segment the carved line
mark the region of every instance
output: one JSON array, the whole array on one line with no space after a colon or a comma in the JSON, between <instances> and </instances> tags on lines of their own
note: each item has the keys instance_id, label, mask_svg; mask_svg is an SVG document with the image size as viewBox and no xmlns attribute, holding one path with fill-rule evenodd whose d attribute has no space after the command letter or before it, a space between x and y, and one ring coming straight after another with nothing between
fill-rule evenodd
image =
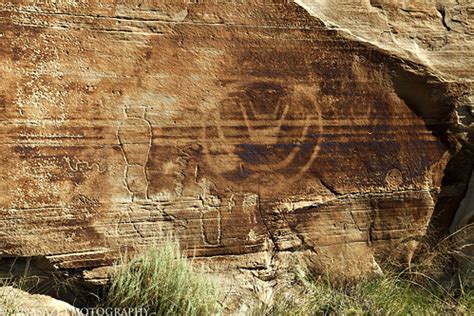
<instances>
[{"instance_id":1,"label":"carved line","mask_svg":"<svg viewBox=\"0 0 474 316\"><path fill-rule=\"evenodd\" d=\"M222 243L222 221L221 212L219 207L215 208L215 210L217 213L217 222L218 220L217 227L217 240L215 243L208 240L208 239L204 225L204 215L205 211L201 210L200 213L200 222L201 234L202 240L207 246L216 247L220 246Z\"/></svg>"},{"instance_id":2,"label":"carved line","mask_svg":"<svg viewBox=\"0 0 474 316\"><path fill-rule=\"evenodd\" d=\"M201 199L202 206L199 210L200 216L200 223L201 235L203 243L207 245L207 246L216 247L220 246L222 243L222 220L221 207L222 202L219 198L219 202L217 206L214 207L215 203L209 203L207 199L206 200L207 195L207 191L205 188L203 194L199 196L200 201ZM210 241L206 233L206 229L204 223L204 214L209 212L213 211L217 212L217 218L212 218L212 220L217 219L217 239L215 243Z\"/></svg>"},{"instance_id":3,"label":"carved line","mask_svg":"<svg viewBox=\"0 0 474 316\"><path fill-rule=\"evenodd\" d=\"M107 170L106 166L103 170L98 162L94 162L91 164L87 161L80 160L76 158L76 162L73 164L70 157L64 157L64 159L67 163L70 170L74 172L79 172L83 169L92 171L95 168L99 173L103 173ZM85 168L80 168L83 167Z\"/></svg>"},{"instance_id":4,"label":"carved line","mask_svg":"<svg viewBox=\"0 0 474 316\"><path fill-rule=\"evenodd\" d=\"M286 117L289 109L289 105L288 102L285 106L284 110L278 121L278 125L275 127L271 128L272 132L273 135L277 135L278 135L281 130L281 128ZM254 141L251 136L255 134L251 121L249 120L247 111L244 107L242 103L240 105L241 110L243 114L246 127L248 128L251 140ZM254 108L252 112L255 112ZM275 136L275 140L276 139L278 138ZM253 104L252 107L253 109Z\"/></svg>"},{"instance_id":5,"label":"carved line","mask_svg":"<svg viewBox=\"0 0 474 316\"><path fill-rule=\"evenodd\" d=\"M307 136L308 130L312 123L316 123L318 128L319 136L317 140L312 153L308 161L299 171L295 176L287 180L291 183L298 180L303 174L307 172L317 157L321 148L321 144L323 139L323 132L324 124L320 107L314 95L309 95L305 90L298 89L298 93L303 93L307 98L311 100L315 108L317 115L316 121L313 117L306 116L304 129L298 141L303 142ZM259 171L269 170L269 168L276 169L282 169L288 166L294 159L301 149L298 147L293 149L291 153L281 162L270 164L268 163L263 166L247 166L250 170ZM215 113L217 124L218 137L223 145L227 144L226 138L222 129L222 119L218 110ZM278 125L280 130L287 112L289 105L287 105L284 112L280 118ZM204 146L204 151L207 161L213 161L207 146ZM250 132L252 130L252 126L247 122L246 112L243 113L246 126L248 127ZM220 174L216 166L212 162L207 164L218 174ZM208 139L206 128L202 127L202 134L204 139ZM229 155L233 155L234 153L224 146L223 150Z\"/></svg>"},{"instance_id":6,"label":"carved line","mask_svg":"<svg viewBox=\"0 0 474 316\"><path fill-rule=\"evenodd\" d=\"M147 117L148 113L148 107L145 107L143 117L135 119L143 120L146 124L148 129L148 134L149 136L147 149L143 156L146 157L145 162L143 166L139 164L130 164L124 145L128 144L130 143L125 143L120 135L120 129L123 125L127 119L133 118L135 117L130 117L124 107L125 116L126 116L125 120L120 124L117 130L117 138L122 150L122 154L126 165L124 169L123 177L123 181L124 185L132 196L132 201L134 201L137 193L132 191L129 184L128 171L130 166L138 166L143 167L144 171L145 179L145 199L148 199L149 179L146 166L149 160L149 155L151 150L153 135L153 131L151 123Z\"/></svg>"},{"instance_id":7,"label":"carved line","mask_svg":"<svg viewBox=\"0 0 474 316\"><path fill-rule=\"evenodd\" d=\"M148 146L146 154L146 161L144 167L144 171L146 182L145 196L147 200L148 199L149 181L149 177L148 175L146 166L147 166L149 160L149 156L151 149L153 137L153 132L152 125L150 121L147 117L148 113L148 106L147 108L146 106L145 111L143 118L146 123L147 123L149 135L150 135L149 140Z\"/></svg>"}]
</instances>

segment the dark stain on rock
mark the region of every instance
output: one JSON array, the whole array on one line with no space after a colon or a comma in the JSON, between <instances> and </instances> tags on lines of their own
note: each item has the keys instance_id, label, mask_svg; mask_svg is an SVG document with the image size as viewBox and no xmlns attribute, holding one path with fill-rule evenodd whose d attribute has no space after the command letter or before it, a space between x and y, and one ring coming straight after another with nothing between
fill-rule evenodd
<instances>
[{"instance_id":1,"label":"dark stain on rock","mask_svg":"<svg viewBox=\"0 0 474 316\"><path fill-rule=\"evenodd\" d=\"M14 146L14 152L18 154L21 158L32 158L38 156L39 154L38 148L36 147L31 146L27 145L16 145L18 146Z\"/></svg>"}]
</instances>

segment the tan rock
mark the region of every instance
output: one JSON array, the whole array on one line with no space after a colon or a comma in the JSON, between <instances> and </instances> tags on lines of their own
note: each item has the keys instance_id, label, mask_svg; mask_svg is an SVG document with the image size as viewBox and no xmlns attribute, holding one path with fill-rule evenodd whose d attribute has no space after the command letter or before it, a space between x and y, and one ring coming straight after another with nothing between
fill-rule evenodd
<instances>
[{"instance_id":1,"label":"tan rock","mask_svg":"<svg viewBox=\"0 0 474 316\"><path fill-rule=\"evenodd\" d=\"M472 12L474 8L472 1L466 0L435 0L429 1L407 0L326 0L322 1L310 0L295 0L314 16L320 19L329 27L335 28L358 40L365 41L398 55L429 67L432 71L436 71L447 80L459 80L472 82L474 77L474 57L471 50L474 45L474 33Z\"/></svg>"},{"instance_id":2,"label":"tan rock","mask_svg":"<svg viewBox=\"0 0 474 316\"><path fill-rule=\"evenodd\" d=\"M0 314L3 315L28 316L42 315L63 316L80 316L79 310L64 302L45 295L31 294L16 288L9 286L5 287L0 287Z\"/></svg>"}]
</instances>

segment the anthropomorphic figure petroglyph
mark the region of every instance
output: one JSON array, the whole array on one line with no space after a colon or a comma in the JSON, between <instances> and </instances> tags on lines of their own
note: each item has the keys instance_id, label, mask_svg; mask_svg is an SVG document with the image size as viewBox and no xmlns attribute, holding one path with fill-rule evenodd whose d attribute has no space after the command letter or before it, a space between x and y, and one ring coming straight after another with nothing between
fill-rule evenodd
<instances>
[{"instance_id":1,"label":"anthropomorphic figure petroglyph","mask_svg":"<svg viewBox=\"0 0 474 316\"><path fill-rule=\"evenodd\" d=\"M149 158L152 136L152 130L150 122L146 118L147 107L143 106L125 107L126 116L125 120L120 124L118 131L118 137L123 153L126 164L124 174L124 180L125 184L132 195L132 200L139 199L148 199L148 181L146 171L146 166Z\"/></svg>"}]
</instances>

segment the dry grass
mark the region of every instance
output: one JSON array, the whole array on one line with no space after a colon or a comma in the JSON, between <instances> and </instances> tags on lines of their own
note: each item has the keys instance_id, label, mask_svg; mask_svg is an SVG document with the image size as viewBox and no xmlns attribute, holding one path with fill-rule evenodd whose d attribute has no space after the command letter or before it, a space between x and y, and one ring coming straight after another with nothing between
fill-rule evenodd
<instances>
[{"instance_id":1,"label":"dry grass","mask_svg":"<svg viewBox=\"0 0 474 316\"><path fill-rule=\"evenodd\" d=\"M303 263L295 269L296 278L294 290L278 293L271 304L256 303L250 314L259 315L474 315L474 289L466 284L456 265L459 260L472 264L472 258L464 257L456 233L434 244L428 240L409 241L412 249L415 244L415 255L409 255L406 259L394 258L386 258L382 276L355 283L344 283L316 273L306 268ZM191 260L182 255L176 242L169 242L161 246L151 246L135 258L122 260L117 266L100 305L109 308L142 308L158 315L210 315L219 313L216 287L202 271L196 271ZM15 300L5 292L7 288L0 288L0 315L15 315Z\"/></svg>"},{"instance_id":2,"label":"dry grass","mask_svg":"<svg viewBox=\"0 0 474 316\"><path fill-rule=\"evenodd\" d=\"M15 292L10 289L15 288L24 288L24 280L28 273L29 265L30 261L27 261L27 264L23 273L23 277L18 280L14 280L12 277L12 269L14 268L13 264L10 268L8 275L3 276L0 279L0 315L11 316L16 315L21 303L15 295Z\"/></svg>"},{"instance_id":3,"label":"dry grass","mask_svg":"<svg viewBox=\"0 0 474 316\"><path fill-rule=\"evenodd\" d=\"M14 295L13 291L10 290L10 287L5 284L2 284L0 288L0 315L9 316L13 316L17 314L17 311L20 305L20 303L16 298Z\"/></svg>"},{"instance_id":4,"label":"dry grass","mask_svg":"<svg viewBox=\"0 0 474 316\"><path fill-rule=\"evenodd\" d=\"M303 289L288 296L282 293L276 297L272 305L259 305L252 311L252 315L401 315L471 315L474 310L474 294L473 289L454 292L450 292L446 289L439 286L429 286L417 283L405 278L399 274L386 273L386 275L372 280L350 285L343 287L335 286L325 279L321 278L316 278L306 275L300 280Z\"/></svg>"}]
</instances>

